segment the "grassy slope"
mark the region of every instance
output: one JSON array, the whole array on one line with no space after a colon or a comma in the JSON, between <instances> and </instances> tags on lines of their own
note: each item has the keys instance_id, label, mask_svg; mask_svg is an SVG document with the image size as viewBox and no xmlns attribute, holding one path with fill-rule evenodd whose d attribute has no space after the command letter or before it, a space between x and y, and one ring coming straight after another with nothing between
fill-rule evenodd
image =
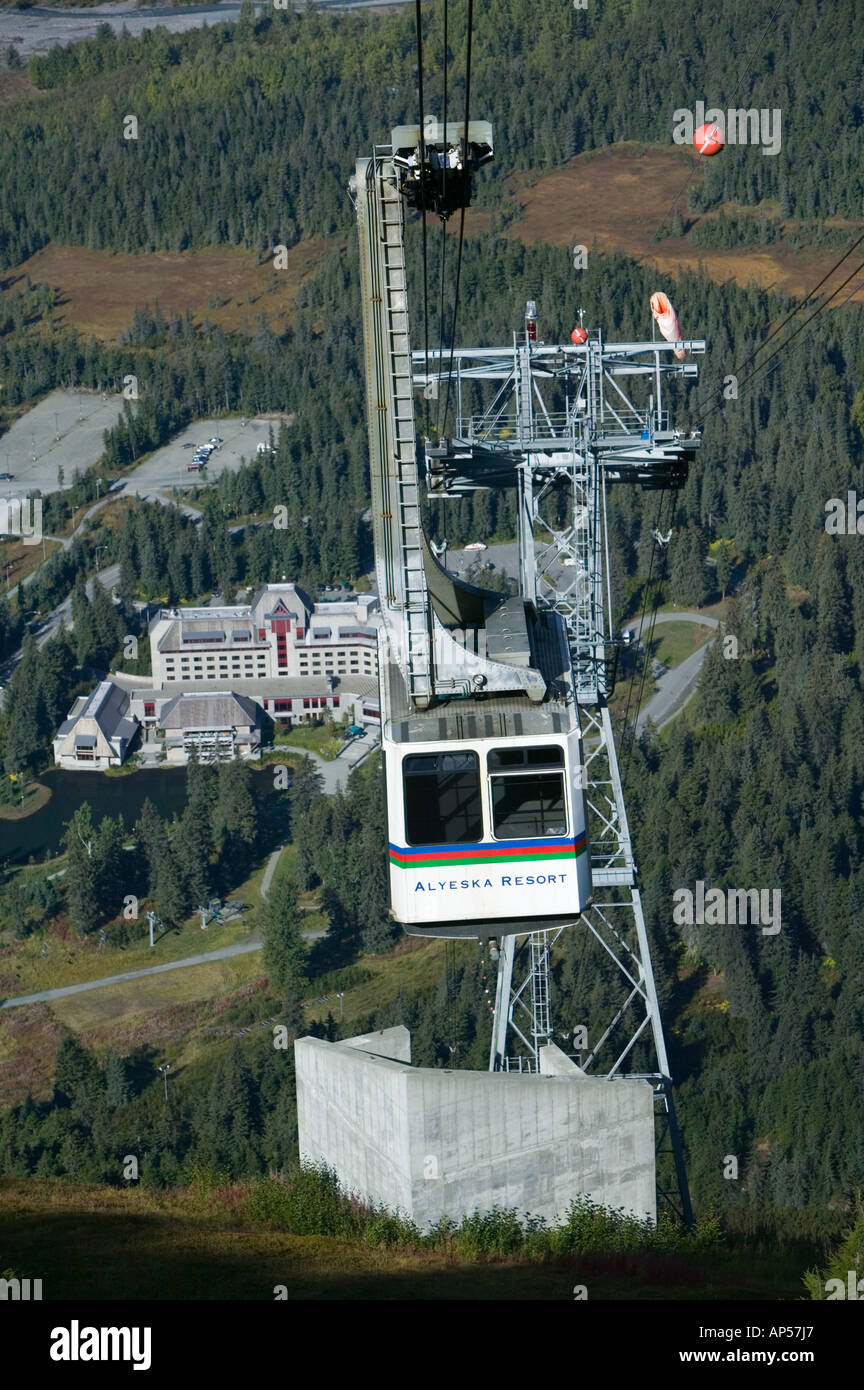
<instances>
[{"instance_id":1,"label":"grassy slope","mask_svg":"<svg viewBox=\"0 0 864 1390\"><path fill-rule=\"evenodd\" d=\"M88 1299L272 1299L275 1285L285 1285L291 1299L491 1299L572 1300L574 1284L586 1284L589 1299L703 1300L724 1299L788 1300L802 1297L801 1273L811 1253L805 1250L766 1255L732 1251L693 1255L625 1254L606 1256L566 1256L535 1263L522 1257L479 1264L441 1252L376 1249L358 1241L316 1236L294 1236L252 1225L214 1197L205 1208L188 1192L172 1194L117 1190L72 1183L0 1180L0 1263L24 1277L42 1277L45 1300Z\"/></svg>"}]
</instances>

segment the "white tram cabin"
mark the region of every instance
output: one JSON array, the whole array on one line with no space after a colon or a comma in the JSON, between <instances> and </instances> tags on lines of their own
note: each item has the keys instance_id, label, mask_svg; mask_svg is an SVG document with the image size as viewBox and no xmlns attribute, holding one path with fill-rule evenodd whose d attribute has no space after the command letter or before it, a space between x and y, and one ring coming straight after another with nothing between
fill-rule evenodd
<instances>
[{"instance_id":1,"label":"white tram cabin","mask_svg":"<svg viewBox=\"0 0 864 1390\"><path fill-rule=\"evenodd\" d=\"M449 574L427 550L423 557L433 616L435 688L427 704L411 697L399 657L406 639L386 605L379 637L379 674L387 806L391 915L409 934L469 938L527 934L574 923L590 902L591 882L580 722L567 632L561 615L523 600L483 590ZM387 573L378 584L389 593ZM394 622L394 640L385 629Z\"/></svg>"},{"instance_id":2,"label":"white tram cabin","mask_svg":"<svg viewBox=\"0 0 864 1390\"><path fill-rule=\"evenodd\" d=\"M525 933L574 922L588 902L591 891L579 725L562 735L544 732L517 736L395 743L385 733L383 743L386 770L391 904L394 917L409 934L470 938Z\"/></svg>"}]
</instances>

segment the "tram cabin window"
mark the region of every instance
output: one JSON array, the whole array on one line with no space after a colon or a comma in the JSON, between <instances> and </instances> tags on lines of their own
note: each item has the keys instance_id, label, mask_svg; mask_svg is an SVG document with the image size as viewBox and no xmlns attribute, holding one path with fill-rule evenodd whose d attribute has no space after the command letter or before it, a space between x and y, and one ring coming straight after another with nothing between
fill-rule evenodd
<instances>
[{"instance_id":1,"label":"tram cabin window","mask_svg":"<svg viewBox=\"0 0 864 1390\"><path fill-rule=\"evenodd\" d=\"M406 756L403 761L406 836L409 845L422 845L476 842L482 838L483 830L479 761L477 753L466 751Z\"/></svg>"},{"instance_id":2,"label":"tram cabin window","mask_svg":"<svg viewBox=\"0 0 864 1390\"><path fill-rule=\"evenodd\" d=\"M499 839L541 838L567 834L567 821L564 782L564 752L559 746L491 750L488 756L494 836Z\"/></svg>"}]
</instances>

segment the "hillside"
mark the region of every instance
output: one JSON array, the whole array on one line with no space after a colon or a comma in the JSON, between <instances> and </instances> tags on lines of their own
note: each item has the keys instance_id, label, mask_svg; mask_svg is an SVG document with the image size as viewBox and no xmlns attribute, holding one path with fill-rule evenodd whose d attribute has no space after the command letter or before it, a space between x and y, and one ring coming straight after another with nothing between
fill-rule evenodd
<instances>
[{"instance_id":1,"label":"hillside","mask_svg":"<svg viewBox=\"0 0 864 1390\"><path fill-rule=\"evenodd\" d=\"M504 236L527 246L538 243L570 249L582 244L590 254L622 254L634 263L653 269L665 282L695 272L719 284L755 285L782 298L804 298L814 284L824 281L827 298L849 274L846 263L832 272L840 252L864 231L863 220L837 217L818 220L779 216L776 202L753 206L723 201L702 212L688 211L688 202L704 188L705 168L681 150L625 142L579 155L552 172L538 171L511 176L503 185L496 220ZM216 245L198 251L119 254L51 243L6 273L0 295L13 296L27 284L48 286L53 293L50 323L112 342L128 331L133 311L155 305L233 333L247 333L263 318L279 334L296 325L297 296L326 261L336 265L355 250L350 236L304 237L284 253L285 268L274 272L271 261L240 250ZM466 216L466 235L482 243L490 236L491 214L474 208ZM838 302L864 302L864 284L857 282ZM677 213L682 235L670 234Z\"/></svg>"},{"instance_id":2,"label":"hillside","mask_svg":"<svg viewBox=\"0 0 864 1390\"><path fill-rule=\"evenodd\" d=\"M168 1194L136 1189L123 1192L71 1182L0 1181L0 1259L25 1277L30 1270L40 1270L45 1300L112 1299L120 1286L126 1299L273 1300L276 1286L284 1286L288 1300L573 1300L573 1285L586 1284L590 1300L796 1300L803 1296L802 1274L815 1251L805 1246L768 1255L746 1250L668 1253L629 1251L529 1258L522 1254L460 1254L449 1241L438 1242L435 1248L392 1248L366 1238L290 1234L243 1215L256 1189L241 1185L204 1194L186 1189Z\"/></svg>"}]
</instances>

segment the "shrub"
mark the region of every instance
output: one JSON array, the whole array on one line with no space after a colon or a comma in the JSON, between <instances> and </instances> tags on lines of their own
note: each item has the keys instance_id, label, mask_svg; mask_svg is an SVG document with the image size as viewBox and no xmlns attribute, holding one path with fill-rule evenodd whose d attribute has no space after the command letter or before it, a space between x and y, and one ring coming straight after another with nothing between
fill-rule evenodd
<instances>
[{"instance_id":1,"label":"shrub","mask_svg":"<svg viewBox=\"0 0 864 1390\"><path fill-rule=\"evenodd\" d=\"M420 1234L414 1223L391 1214L384 1210L373 1210L367 1216L365 1221L364 1240L371 1246L390 1248L407 1248L420 1242Z\"/></svg>"},{"instance_id":2,"label":"shrub","mask_svg":"<svg viewBox=\"0 0 864 1390\"><path fill-rule=\"evenodd\" d=\"M249 1187L244 1205L245 1215L251 1220L274 1226L296 1235L319 1235L349 1237L359 1235L363 1221L353 1209L348 1199L340 1192L335 1173L323 1165L293 1168L283 1175L272 1176Z\"/></svg>"},{"instance_id":3,"label":"shrub","mask_svg":"<svg viewBox=\"0 0 864 1390\"><path fill-rule=\"evenodd\" d=\"M845 1233L838 1248L831 1257L827 1266L821 1270L808 1270L802 1278L811 1300L822 1301L829 1297L827 1286L830 1280L839 1280L843 1293L833 1290L837 1297L848 1297L849 1291L848 1286L850 1272L856 1287L864 1274L864 1196L859 1193L856 1199L855 1220Z\"/></svg>"}]
</instances>

